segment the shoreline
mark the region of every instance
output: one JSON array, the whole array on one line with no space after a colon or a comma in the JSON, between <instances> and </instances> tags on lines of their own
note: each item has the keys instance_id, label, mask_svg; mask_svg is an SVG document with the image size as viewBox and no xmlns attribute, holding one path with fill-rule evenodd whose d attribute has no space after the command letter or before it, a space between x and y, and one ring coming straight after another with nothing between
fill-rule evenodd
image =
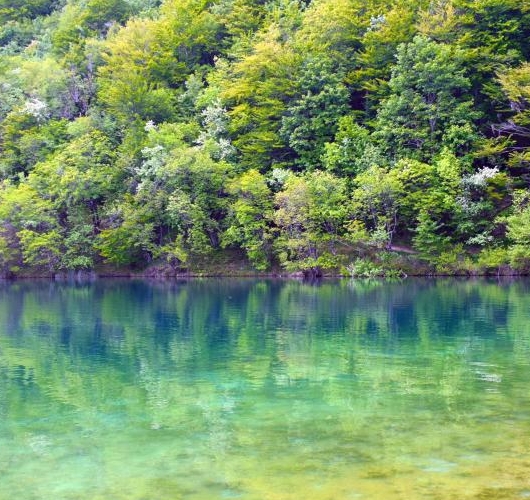
<instances>
[{"instance_id":1,"label":"shoreline","mask_svg":"<svg viewBox=\"0 0 530 500\"><path fill-rule=\"evenodd\" d=\"M457 278L522 277L530 275L530 271L526 268L516 269L506 264L490 266L478 262L474 263L464 259L455 261L443 266L436 266L418 258L403 257L402 252L394 252L392 260L384 260L377 254L366 255L357 259L350 258L350 264L325 268L315 267L285 269L277 262L273 262L268 270L260 271L253 268L249 261L224 251L210 258L190 261L186 267L173 266L161 261L154 261L144 266L120 266L99 261L90 269L67 270L41 266L21 265L13 269L0 272L0 280L46 279L57 281L88 281L109 278L167 280L175 280L209 278L241 278L303 280L313 281L321 279L403 279L408 277L425 278L440 278L453 277Z\"/></svg>"},{"instance_id":2,"label":"shoreline","mask_svg":"<svg viewBox=\"0 0 530 500\"><path fill-rule=\"evenodd\" d=\"M466 272L444 273L410 273L397 276L392 275L362 276L354 276L338 273L327 273L317 276L305 275L301 272L283 273L274 272L268 273L224 273L210 272L198 273L194 272L171 274L136 272L132 271L102 272L78 271L51 273L25 273L6 276L0 276L0 281L50 280L59 282L80 281L88 282L103 279L122 279L126 280L139 279L157 280L161 281L170 280L189 280L218 278L223 279L273 279L286 280L315 281L332 279L373 280L404 280L410 278L458 278L463 279L486 278L528 278L529 273L516 272L512 270L512 272L495 272L473 273Z\"/></svg>"}]
</instances>

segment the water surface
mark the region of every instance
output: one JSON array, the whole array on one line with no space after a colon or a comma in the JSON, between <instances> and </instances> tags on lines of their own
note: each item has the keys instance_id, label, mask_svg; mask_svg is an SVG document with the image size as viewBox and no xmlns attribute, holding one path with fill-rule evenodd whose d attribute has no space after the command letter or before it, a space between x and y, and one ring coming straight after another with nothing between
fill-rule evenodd
<instances>
[{"instance_id":1,"label":"water surface","mask_svg":"<svg viewBox=\"0 0 530 500\"><path fill-rule=\"evenodd\" d=\"M311 285L293 281L199 280L188 282L100 281L90 284L63 284L44 281L0 283L0 499L7 499L256 500L427 499L530 499L530 281L406 280L398 283L329 281Z\"/></svg>"}]
</instances>

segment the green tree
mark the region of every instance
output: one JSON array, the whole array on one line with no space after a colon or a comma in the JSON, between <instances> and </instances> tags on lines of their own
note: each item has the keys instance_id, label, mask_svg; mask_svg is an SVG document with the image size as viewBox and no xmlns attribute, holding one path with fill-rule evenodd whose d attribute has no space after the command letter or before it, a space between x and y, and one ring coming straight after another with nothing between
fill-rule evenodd
<instances>
[{"instance_id":1,"label":"green tree","mask_svg":"<svg viewBox=\"0 0 530 500\"><path fill-rule=\"evenodd\" d=\"M437 43L422 36L417 36L412 43L401 45L398 50L397 59L389 85L392 94L381 104L375 124L376 130L373 136L378 139L382 148L393 158L414 157L421 160L427 160L440 151L445 144L449 135L454 135L464 127L472 127L472 122L480 116L473 108L473 101L467 93L470 87L470 81L465 75L462 52L457 48L444 44ZM470 148L466 136L463 144L458 145L465 151Z\"/></svg>"},{"instance_id":2,"label":"green tree","mask_svg":"<svg viewBox=\"0 0 530 500\"><path fill-rule=\"evenodd\" d=\"M508 258L511 266L517 269L527 271L530 267L530 199L528 191L518 191L515 196L513 213L505 219L507 231L507 236L509 244L508 249Z\"/></svg>"},{"instance_id":3,"label":"green tree","mask_svg":"<svg viewBox=\"0 0 530 500\"><path fill-rule=\"evenodd\" d=\"M372 139L369 131L356 123L355 119L351 114L340 118L338 122L338 129L333 142L327 142L324 146L324 151L321 157L324 167L338 175L345 176L354 176L362 172L371 166L384 164L385 160L379 149Z\"/></svg>"},{"instance_id":4,"label":"green tree","mask_svg":"<svg viewBox=\"0 0 530 500\"><path fill-rule=\"evenodd\" d=\"M35 17L49 15L56 9L60 8L61 2L57 0L0 0L0 21L2 24L14 20L19 20L22 18L34 19Z\"/></svg>"},{"instance_id":5,"label":"green tree","mask_svg":"<svg viewBox=\"0 0 530 500\"><path fill-rule=\"evenodd\" d=\"M347 67L356 61L358 51L362 48L361 41L362 37L369 25L371 17L377 15L379 8L377 4L386 2L351 0L322 0L312 2L304 13L299 31L296 36L296 42L300 51L321 57L325 57L338 62L340 66Z\"/></svg>"},{"instance_id":6,"label":"green tree","mask_svg":"<svg viewBox=\"0 0 530 500\"><path fill-rule=\"evenodd\" d=\"M480 111L482 117L479 123L487 133L489 124L497 122L498 104L502 94L495 78L496 73L500 67L517 65L521 61L529 59L530 55L527 41L530 34L530 10L525 2L517 0L440 0L432 3L422 11L418 29L423 34L437 41L450 44L460 49L464 55L467 74L471 84L469 93L474 96L475 107Z\"/></svg>"},{"instance_id":7,"label":"green tree","mask_svg":"<svg viewBox=\"0 0 530 500\"><path fill-rule=\"evenodd\" d=\"M416 22L422 9L427 2L423 0L413 0L406 2L387 2L371 15L369 24L363 34L361 41L362 46L356 58L357 64L350 70L348 78L354 89L354 96L357 102L354 102L354 108L359 112L367 115L366 118L373 119L380 103L389 93L388 85L391 75L392 68L395 63L395 56L399 46L412 41L417 32Z\"/></svg>"},{"instance_id":8,"label":"green tree","mask_svg":"<svg viewBox=\"0 0 530 500\"><path fill-rule=\"evenodd\" d=\"M419 212L417 219L417 224L415 230L415 235L413 238L413 245L415 249L419 251L421 257L431 263L436 263L439 255L445 250L447 250L450 240L448 236L444 236L440 231L442 224L436 221L426 208Z\"/></svg>"},{"instance_id":9,"label":"green tree","mask_svg":"<svg viewBox=\"0 0 530 500\"><path fill-rule=\"evenodd\" d=\"M323 270L339 266L340 262L337 253L344 230L344 224L347 213L346 182L330 173L316 170L302 175L290 175L286 180L282 191L276 194L274 220L280 231L275 243L280 261L289 270L301 270L308 275L319 276Z\"/></svg>"},{"instance_id":10,"label":"green tree","mask_svg":"<svg viewBox=\"0 0 530 500\"><path fill-rule=\"evenodd\" d=\"M377 246L390 247L398 225L399 208L403 194L403 185L399 178L387 169L373 165L355 178L355 187L352 194L352 214L354 219L363 221L371 236L371 242Z\"/></svg>"},{"instance_id":11,"label":"green tree","mask_svg":"<svg viewBox=\"0 0 530 500\"><path fill-rule=\"evenodd\" d=\"M132 197L128 196L120 203L108 208L102 230L98 235L95 245L104 259L111 263L119 265L142 265L151 260L155 227L153 215L149 207L139 206Z\"/></svg>"},{"instance_id":12,"label":"green tree","mask_svg":"<svg viewBox=\"0 0 530 500\"><path fill-rule=\"evenodd\" d=\"M59 269L63 250L63 240L62 236L58 230L54 229L44 232L27 229L23 229L17 233L20 240L24 262L31 266L44 266L49 272L53 274Z\"/></svg>"},{"instance_id":13,"label":"green tree","mask_svg":"<svg viewBox=\"0 0 530 500\"><path fill-rule=\"evenodd\" d=\"M330 62L322 59L308 61L304 64L298 84L300 89L300 97L292 101L282 119L280 134L289 145L297 154L296 164L303 169L314 169L320 167L325 144L334 136L340 118L347 113L348 109L349 92L342 81L343 77Z\"/></svg>"},{"instance_id":14,"label":"green tree","mask_svg":"<svg viewBox=\"0 0 530 500\"><path fill-rule=\"evenodd\" d=\"M266 16L266 2L263 0L258 1L252 0L224 0L216 4L213 10L214 14L218 17L219 21L229 36L229 40L231 44L236 44L242 40L246 40L247 36L256 32L262 25Z\"/></svg>"},{"instance_id":15,"label":"green tree","mask_svg":"<svg viewBox=\"0 0 530 500\"><path fill-rule=\"evenodd\" d=\"M222 61L218 66L218 73L215 78L215 84L221 87L220 97L229 110L230 121L229 128L235 146L241 153L241 163L247 167L265 170L275 163L282 162L290 154L287 145L280 136L281 118L285 113L290 99L297 91L296 80L301 61L301 57L293 51L289 44L282 40L282 32L279 26L273 25L265 31L259 32L250 54L245 55L230 65Z\"/></svg>"},{"instance_id":16,"label":"green tree","mask_svg":"<svg viewBox=\"0 0 530 500\"><path fill-rule=\"evenodd\" d=\"M61 12L56 28L52 34L52 44L54 52L59 55L68 55L69 60L76 60L83 51L87 39L93 37L104 38L110 27L117 23L121 23L126 20L131 11L129 4L123 0L89 0L85 2L67 2Z\"/></svg>"},{"instance_id":17,"label":"green tree","mask_svg":"<svg viewBox=\"0 0 530 500\"><path fill-rule=\"evenodd\" d=\"M271 192L267 185L266 178L256 170L249 170L231 182L228 187L228 192L235 197L234 203L230 206L228 216L228 226L223 236L223 245L238 243L246 252L249 259L258 270L264 270L268 268L270 263L272 247L272 234L270 226L273 213L273 206Z\"/></svg>"},{"instance_id":18,"label":"green tree","mask_svg":"<svg viewBox=\"0 0 530 500\"><path fill-rule=\"evenodd\" d=\"M19 260L19 254L23 259L24 263L34 266L44 266L49 272L54 273L60 266L61 254L64 250L61 231L53 205L49 200L40 196L34 188L25 183L16 186L5 181L0 191L0 218L3 228L2 235L2 244L8 251L7 255L3 257L5 265L12 269Z\"/></svg>"},{"instance_id":19,"label":"green tree","mask_svg":"<svg viewBox=\"0 0 530 500\"><path fill-rule=\"evenodd\" d=\"M502 90L508 101L510 111L510 115L507 120L500 124L495 126L496 131L501 134L507 136L514 141L509 149L511 151L510 155L509 164L515 167L523 167L530 168L530 63L527 62L518 67L509 68L501 72L498 77Z\"/></svg>"},{"instance_id":20,"label":"green tree","mask_svg":"<svg viewBox=\"0 0 530 500\"><path fill-rule=\"evenodd\" d=\"M511 198L511 182L505 173L499 171L497 167L484 167L471 174L463 175L461 183L461 192L457 199L455 236L460 238L464 242L470 245L484 246L493 243L492 231L497 227L495 221L501 210L509 206Z\"/></svg>"},{"instance_id":21,"label":"green tree","mask_svg":"<svg viewBox=\"0 0 530 500\"><path fill-rule=\"evenodd\" d=\"M99 99L117 119L128 124L139 119L143 121L153 120L160 123L173 117L174 109L173 95L166 83L157 76L155 67L159 63L155 60L159 56L157 46L157 25L155 21L148 19L132 19L126 26L119 30L107 40L103 54L104 64L99 69Z\"/></svg>"}]
</instances>

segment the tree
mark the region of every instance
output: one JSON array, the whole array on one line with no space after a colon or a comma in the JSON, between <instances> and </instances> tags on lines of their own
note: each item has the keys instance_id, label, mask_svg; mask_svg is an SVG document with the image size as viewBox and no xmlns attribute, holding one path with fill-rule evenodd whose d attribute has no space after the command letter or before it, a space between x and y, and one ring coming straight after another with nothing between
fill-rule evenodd
<instances>
[{"instance_id":1,"label":"tree","mask_svg":"<svg viewBox=\"0 0 530 500\"><path fill-rule=\"evenodd\" d=\"M97 220L97 206L111 193L116 191L116 183L120 173L114 167L115 155L111 141L100 131L94 130L70 141L67 145L47 160L37 165L28 177L27 182L48 198L52 200L58 209L68 210L80 205L84 205L93 211L93 219Z\"/></svg>"},{"instance_id":2,"label":"tree","mask_svg":"<svg viewBox=\"0 0 530 500\"><path fill-rule=\"evenodd\" d=\"M322 0L312 2L304 13L302 24L296 37L296 43L300 50L318 57L322 56L338 62L340 66L347 67L356 60L357 53L361 48L361 41L363 34L370 24L370 17L377 15L379 2L370 0L366 1L356 0Z\"/></svg>"},{"instance_id":3,"label":"tree","mask_svg":"<svg viewBox=\"0 0 530 500\"><path fill-rule=\"evenodd\" d=\"M397 55L397 62L392 71L392 77L389 83L391 94L381 105L375 124L376 129L374 136L379 142L382 149L393 158L412 157L422 160L428 160L440 151L445 144L449 135L455 135L456 131L465 127L472 127L472 122L480 116L473 108L473 102L466 93L470 87L470 81L465 75L462 52L458 48L434 42L423 36L417 36L412 43L400 45ZM468 149L469 145L464 142L461 146Z\"/></svg>"},{"instance_id":4,"label":"tree","mask_svg":"<svg viewBox=\"0 0 530 500\"><path fill-rule=\"evenodd\" d=\"M324 151L321 158L324 167L338 175L343 176L354 176L362 172L373 165L381 165L385 163L385 160L379 149L374 143L368 130L356 123L354 116L347 115L340 118L338 122L338 130L334 137L334 141L324 144Z\"/></svg>"},{"instance_id":5,"label":"tree","mask_svg":"<svg viewBox=\"0 0 530 500\"><path fill-rule=\"evenodd\" d=\"M403 186L400 180L387 169L373 165L355 178L355 187L352 194L352 214L355 219L363 221L370 232L372 243L378 246L390 247L398 225L399 208L403 194Z\"/></svg>"},{"instance_id":6,"label":"tree","mask_svg":"<svg viewBox=\"0 0 530 500\"><path fill-rule=\"evenodd\" d=\"M96 247L100 253L108 262L119 265L140 265L150 260L153 250L154 228L153 215L149 207L138 206L132 197L128 196L122 202L108 209L105 219L105 226L97 236Z\"/></svg>"},{"instance_id":7,"label":"tree","mask_svg":"<svg viewBox=\"0 0 530 500\"><path fill-rule=\"evenodd\" d=\"M289 145L297 154L296 164L303 169L314 169L320 167L325 143L333 137L337 129L337 124L342 116L346 114L348 109L349 92L342 81L343 77L329 61L322 59L308 61L304 64L298 84L300 88L300 96L289 105L282 119L280 134Z\"/></svg>"},{"instance_id":8,"label":"tree","mask_svg":"<svg viewBox=\"0 0 530 500\"><path fill-rule=\"evenodd\" d=\"M229 36L229 40L227 42L228 46L239 43L247 37L249 33L253 34L261 27L266 15L266 4L265 0L224 0L216 4L216 8L212 10Z\"/></svg>"},{"instance_id":9,"label":"tree","mask_svg":"<svg viewBox=\"0 0 530 500\"><path fill-rule=\"evenodd\" d=\"M289 151L284 140L280 137L281 117L285 114L289 100L297 91L296 83L301 57L293 51L291 46L283 41L280 27L272 24L268 29L258 34L251 53L243 56L230 66L222 61L218 66L218 73L215 77L215 84L221 86L220 98L228 108L230 120L229 130L233 138L233 144L241 153L241 162L245 167L265 170L273 164L288 159Z\"/></svg>"},{"instance_id":10,"label":"tree","mask_svg":"<svg viewBox=\"0 0 530 500\"><path fill-rule=\"evenodd\" d=\"M231 182L228 186L229 193L234 196L234 201L229 208L228 221L228 226L223 236L223 245L239 244L246 252L249 259L258 270L266 270L270 264L272 245L272 234L270 226L273 212L271 192L267 185L266 178L256 170L249 170Z\"/></svg>"},{"instance_id":11,"label":"tree","mask_svg":"<svg viewBox=\"0 0 530 500\"><path fill-rule=\"evenodd\" d=\"M495 126L495 130L500 134L509 136L514 142L509 148L510 156L510 164L515 167L522 166L530 167L530 63L523 63L520 67L509 68L501 72L498 77L502 90L508 101L511 115L505 122Z\"/></svg>"},{"instance_id":12,"label":"tree","mask_svg":"<svg viewBox=\"0 0 530 500\"><path fill-rule=\"evenodd\" d=\"M530 11L526 3L519 0L437 0L422 11L418 29L423 34L438 42L449 43L460 50L464 56L464 62L471 85L469 92L474 98L475 107L481 114L479 124L485 133L489 133L489 124L497 122L498 106L502 93L495 79L496 73L501 67L514 66L530 57L530 47L527 42L530 32Z\"/></svg>"},{"instance_id":13,"label":"tree","mask_svg":"<svg viewBox=\"0 0 530 500\"><path fill-rule=\"evenodd\" d=\"M62 244L63 240L62 236L56 228L45 232L36 231L29 229L23 229L17 233L21 245L24 263L33 266L45 266L49 272L53 274L59 269L63 250Z\"/></svg>"},{"instance_id":14,"label":"tree","mask_svg":"<svg viewBox=\"0 0 530 500\"><path fill-rule=\"evenodd\" d=\"M415 229L415 234L413 238L413 245L415 249L419 251L422 258L432 263L435 263L439 254L448 248L450 238L440 233L440 229L442 228L442 224L436 221L426 208L419 211L417 219L417 225Z\"/></svg>"},{"instance_id":15,"label":"tree","mask_svg":"<svg viewBox=\"0 0 530 500\"><path fill-rule=\"evenodd\" d=\"M143 121L153 120L157 122L168 120L173 116L173 97L165 82L157 78L155 67L158 63L156 22L148 19L135 19L130 21L107 40L103 57L105 64L99 68L99 99L109 110L116 117L123 122L133 122L139 119Z\"/></svg>"},{"instance_id":16,"label":"tree","mask_svg":"<svg viewBox=\"0 0 530 500\"><path fill-rule=\"evenodd\" d=\"M57 0L0 0L0 22L3 24L9 21L16 20L26 17L33 20L35 17L48 15L61 6L61 2Z\"/></svg>"},{"instance_id":17,"label":"tree","mask_svg":"<svg viewBox=\"0 0 530 500\"><path fill-rule=\"evenodd\" d=\"M51 34L52 51L56 56L61 57L64 67L77 71L82 75L84 67L90 72L89 66L94 61L87 61L88 50L95 40L103 40L110 31L118 25L124 23L132 12L131 5L126 0L88 0L84 2L75 2L67 1L58 18L56 27Z\"/></svg>"},{"instance_id":18,"label":"tree","mask_svg":"<svg viewBox=\"0 0 530 500\"><path fill-rule=\"evenodd\" d=\"M416 22L423 6L428 3L424 0L410 0L406 2L388 2L371 15L368 25L363 34L361 41L362 46L356 58L356 66L349 72L348 79L355 91L355 98L354 107L359 113L366 114L366 119L373 119L378 107L383 99L388 96L388 83L395 60L395 56L399 46L412 41L417 32Z\"/></svg>"},{"instance_id":19,"label":"tree","mask_svg":"<svg viewBox=\"0 0 530 500\"><path fill-rule=\"evenodd\" d=\"M516 269L528 270L530 266L530 212L529 195L528 191L518 191L515 195L514 209L512 214L505 219L507 230L507 238L509 243L508 250L508 257L511 265Z\"/></svg>"},{"instance_id":20,"label":"tree","mask_svg":"<svg viewBox=\"0 0 530 500\"><path fill-rule=\"evenodd\" d=\"M457 199L455 218L456 224L454 234L469 245L484 246L492 243L494 239L492 233L496 225L495 221L500 211L508 207L511 202L511 182L505 173L499 171L497 167L492 168L485 166L473 173L462 176L461 191Z\"/></svg>"},{"instance_id":21,"label":"tree","mask_svg":"<svg viewBox=\"0 0 530 500\"><path fill-rule=\"evenodd\" d=\"M16 186L6 181L0 190L0 219L3 223L2 238L2 245L8 249L8 254L4 259L4 264L10 268L18 262L21 254L24 263L35 266L44 266L53 274L60 266L60 257L64 250L61 231L53 205L49 200L40 196L34 188L25 183Z\"/></svg>"},{"instance_id":22,"label":"tree","mask_svg":"<svg viewBox=\"0 0 530 500\"><path fill-rule=\"evenodd\" d=\"M281 231L275 242L280 261L288 270L302 270L306 275L319 276L326 269L338 266L337 246L340 242L347 210L346 182L330 173L316 170L302 175L290 175L285 182L283 190L276 194L275 200L276 206L274 221Z\"/></svg>"},{"instance_id":23,"label":"tree","mask_svg":"<svg viewBox=\"0 0 530 500\"><path fill-rule=\"evenodd\" d=\"M66 125L66 120L53 120L43 123L24 110L17 112L10 113L0 128L2 135L2 150L0 154L0 177L7 178L17 178L21 173L28 174L38 162L45 160L67 140Z\"/></svg>"},{"instance_id":24,"label":"tree","mask_svg":"<svg viewBox=\"0 0 530 500\"><path fill-rule=\"evenodd\" d=\"M102 237L108 244L105 250L108 260L111 253L118 254L113 248L118 248L119 240L130 232L138 250L128 257L129 263L147 257L165 257L178 265L177 260L182 262L190 256L204 255L219 247L227 213L229 201L227 186L233 175L233 166L222 156L226 149L218 130L209 120L205 120L203 130L197 123L159 124L147 123L147 133L141 153L141 158L131 170L130 183L131 192L123 202L112 207L102 222L103 228ZM147 230L143 231L136 224L144 224Z\"/></svg>"}]
</instances>

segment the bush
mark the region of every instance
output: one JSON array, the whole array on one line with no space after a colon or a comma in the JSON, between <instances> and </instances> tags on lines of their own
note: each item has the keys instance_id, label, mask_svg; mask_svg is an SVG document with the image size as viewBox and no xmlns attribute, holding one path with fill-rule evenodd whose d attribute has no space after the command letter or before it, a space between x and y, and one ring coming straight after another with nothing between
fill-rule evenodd
<instances>
[{"instance_id":1,"label":"bush","mask_svg":"<svg viewBox=\"0 0 530 500\"><path fill-rule=\"evenodd\" d=\"M346 274L352 277L361 278L374 278L378 277L393 278L401 278L406 277L406 274L400 269L386 267L383 265L378 265L375 263L366 259L359 258L345 267Z\"/></svg>"}]
</instances>

